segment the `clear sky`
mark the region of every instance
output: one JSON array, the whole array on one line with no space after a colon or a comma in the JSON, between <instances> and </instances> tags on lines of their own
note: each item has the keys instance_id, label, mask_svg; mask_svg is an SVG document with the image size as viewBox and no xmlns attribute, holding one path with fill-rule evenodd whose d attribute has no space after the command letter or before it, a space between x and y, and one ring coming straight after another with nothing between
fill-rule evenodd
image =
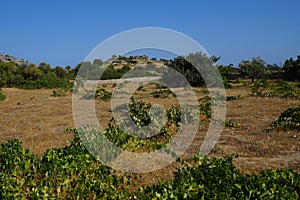
<instances>
[{"instance_id":1,"label":"clear sky","mask_svg":"<svg viewBox=\"0 0 300 200\"><path fill-rule=\"evenodd\" d=\"M210 55L222 56L218 64L228 64L232 63L236 66L242 60L260 56L268 63L283 64L284 60L300 54L300 0L294 0L176 0L153 0L149 1L135 0L104 1L98 0L26 0L0 0L0 15L1 24L0 33L0 53L7 53L19 58L23 58L37 64L44 60L53 67L58 65L64 67L68 65L74 66L84 59L95 46L112 35L129 29L141 27L160 27L172 29L183 33L193 38L205 48Z\"/></svg>"}]
</instances>

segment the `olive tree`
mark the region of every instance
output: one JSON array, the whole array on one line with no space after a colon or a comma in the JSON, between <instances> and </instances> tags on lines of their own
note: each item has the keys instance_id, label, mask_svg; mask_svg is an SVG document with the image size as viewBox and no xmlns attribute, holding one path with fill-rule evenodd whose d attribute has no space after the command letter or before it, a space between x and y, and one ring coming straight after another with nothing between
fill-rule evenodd
<instances>
[{"instance_id":1,"label":"olive tree","mask_svg":"<svg viewBox=\"0 0 300 200\"><path fill-rule=\"evenodd\" d=\"M253 60L242 60L240 64L239 62L239 67L242 73L250 78L252 78L251 79L253 83L256 77L256 79L261 78L263 78L266 74L265 62L262 58L258 57L254 58L251 59Z\"/></svg>"}]
</instances>

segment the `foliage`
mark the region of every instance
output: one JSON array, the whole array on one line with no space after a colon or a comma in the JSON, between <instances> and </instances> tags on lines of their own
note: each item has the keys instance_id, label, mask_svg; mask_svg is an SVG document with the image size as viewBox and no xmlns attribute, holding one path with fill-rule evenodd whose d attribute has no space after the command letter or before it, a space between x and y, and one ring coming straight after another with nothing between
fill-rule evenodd
<instances>
[{"instance_id":1,"label":"foliage","mask_svg":"<svg viewBox=\"0 0 300 200\"><path fill-rule=\"evenodd\" d=\"M212 114L211 105L212 101L211 103L211 98L207 96L204 97L199 99L199 106L200 114L208 118L211 118Z\"/></svg>"},{"instance_id":2,"label":"foliage","mask_svg":"<svg viewBox=\"0 0 300 200\"><path fill-rule=\"evenodd\" d=\"M1 144L0 149L0 195L5 199L28 199L31 191L35 186L37 184L37 180L35 180L36 175L39 167L40 159L31 153L26 149L21 148L21 142L17 140L11 140L5 144Z\"/></svg>"},{"instance_id":3,"label":"foliage","mask_svg":"<svg viewBox=\"0 0 300 200\"><path fill-rule=\"evenodd\" d=\"M275 171L267 170L263 171L259 174L243 175L237 170L233 163L233 156L221 158L211 158L195 156L193 166L183 162L183 167L179 168L175 174L174 180L170 181L165 181L140 189L135 195L140 199L221 199L298 199L299 197L300 186L299 181L300 175L294 172L288 170L283 172L279 170Z\"/></svg>"},{"instance_id":4,"label":"foliage","mask_svg":"<svg viewBox=\"0 0 300 200\"><path fill-rule=\"evenodd\" d=\"M251 92L250 96L267 97L273 97L274 95L274 93L273 92L269 90L266 91L264 90L270 88L270 86L268 82L264 79L260 79L262 80L258 80L254 82L253 83L253 84L251 88Z\"/></svg>"},{"instance_id":5,"label":"foliage","mask_svg":"<svg viewBox=\"0 0 300 200\"><path fill-rule=\"evenodd\" d=\"M254 79L257 78L261 78L265 77L266 70L265 67L265 61L264 61L259 57L255 58L254 57L251 61L249 60L242 60L240 64L239 63L239 67L242 73L246 75L250 78L251 78L252 82L254 82Z\"/></svg>"},{"instance_id":6,"label":"foliage","mask_svg":"<svg viewBox=\"0 0 300 200\"><path fill-rule=\"evenodd\" d=\"M200 53L196 53L185 57L179 56L177 57L169 63L168 62L168 67L170 67L174 69L185 77L192 86L201 86L205 85L204 78L203 80L202 76L198 70L202 71L199 69L197 69L197 66L193 66L188 60L192 58L197 57L199 61L199 66L203 66L200 68L205 68L206 65L212 65L212 63L211 59ZM176 86L181 86L185 84L181 82L176 78L178 76L177 75L173 70L169 70L169 71L165 73L163 78L167 81L165 82L170 82ZM208 69L211 66L207 66ZM176 82L173 81L176 80Z\"/></svg>"},{"instance_id":7,"label":"foliage","mask_svg":"<svg viewBox=\"0 0 300 200\"><path fill-rule=\"evenodd\" d=\"M187 105L183 105L181 108L172 106L167 112L168 121L171 125L172 124L176 125L176 127L180 127L181 125L181 123L187 124L192 123L199 119L198 114L199 116L199 112L197 112L197 108L195 108L192 106Z\"/></svg>"},{"instance_id":8,"label":"foliage","mask_svg":"<svg viewBox=\"0 0 300 200\"><path fill-rule=\"evenodd\" d=\"M111 99L112 94L113 93L106 90L103 88L99 88L96 90L95 97L101 99L99 100L108 101Z\"/></svg>"},{"instance_id":9,"label":"foliage","mask_svg":"<svg viewBox=\"0 0 300 200\"><path fill-rule=\"evenodd\" d=\"M112 94L113 93L106 90L102 87L103 88L97 88L96 90L92 90L86 91L86 94L80 98L83 99L95 99L95 98L99 100L105 101L109 101L111 98Z\"/></svg>"},{"instance_id":10,"label":"foliage","mask_svg":"<svg viewBox=\"0 0 300 200\"><path fill-rule=\"evenodd\" d=\"M148 115L150 107L151 109L151 104L147 102L143 101L135 101L132 97L132 102L133 103L129 104L130 114L130 116L137 125L141 127L144 126L148 125L151 121L151 119L149 115Z\"/></svg>"},{"instance_id":11,"label":"foliage","mask_svg":"<svg viewBox=\"0 0 300 200\"><path fill-rule=\"evenodd\" d=\"M155 98L168 98L170 94L173 94L170 89L166 89L162 90L163 89L159 90L149 93Z\"/></svg>"},{"instance_id":12,"label":"foliage","mask_svg":"<svg viewBox=\"0 0 300 200\"><path fill-rule=\"evenodd\" d=\"M227 66L221 65L219 65L218 67L218 71L219 70L221 75L223 78L232 73L238 73L239 71L238 69L233 67L232 65Z\"/></svg>"},{"instance_id":13,"label":"foliage","mask_svg":"<svg viewBox=\"0 0 300 200\"><path fill-rule=\"evenodd\" d=\"M2 92L0 88L0 101L7 99L6 98L6 97Z\"/></svg>"},{"instance_id":14,"label":"foliage","mask_svg":"<svg viewBox=\"0 0 300 200\"><path fill-rule=\"evenodd\" d=\"M297 107L291 108L290 108L281 113L278 119L272 123L272 127L271 128L281 129L285 131L288 130L292 130L297 129L295 130L300 130L300 106Z\"/></svg>"},{"instance_id":15,"label":"foliage","mask_svg":"<svg viewBox=\"0 0 300 200\"><path fill-rule=\"evenodd\" d=\"M0 62L0 86L17 87L27 89L53 88L67 87L71 87L71 83L65 79L66 75L66 70L58 66L54 69L51 68L50 65L43 62L38 66L32 65L34 64L28 65L24 65L20 66L14 63L4 63Z\"/></svg>"},{"instance_id":16,"label":"foliage","mask_svg":"<svg viewBox=\"0 0 300 200\"><path fill-rule=\"evenodd\" d=\"M238 124L232 120L228 120L226 121L225 121L224 125L227 127L236 127Z\"/></svg>"},{"instance_id":17,"label":"foliage","mask_svg":"<svg viewBox=\"0 0 300 200\"><path fill-rule=\"evenodd\" d=\"M291 81L297 80L295 81L300 81L300 55L298 55L296 60L295 60L292 58L286 60L283 66L283 70L285 71L285 75L288 80L293 80Z\"/></svg>"},{"instance_id":18,"label":"foliage","mask_svg":"<svg viewBox=\"0 0 300 200\"><path fill-rule=\"evenodd\" d=\"M109 65L109 66L105 68L105 70L102 75L100 79L102 80L113 79L119 79L130 70L130 69L131 68L126 65L124 66L120 69L115 69L113 66ZM97 80L100 78L98 77L99 78L95 80Z\"/></svg>"},{"instance_id":19,"label":"foliage","mask_svg":"<svg viewBox=\"0 0 300 200\"><path fill-rule=\"evenodd\" d=\"M143 83L140 83L138 89L136 90L141 91L145 91L145 89Z\"/></svg>"},{"instance_id":20,"label":"foliage","mask_svg":"<svg viewBox=\"0 0 300 200\"><path fill-rule=\"evenodd\" d=\"M282 98L291 98L298 99L300 95L300 89L297 84L284 81L279 81L275 86L275 94L276 92L278 97L279 96Z\"/></svg>"},{"instance_id":21,"label":"foliage","mask_svg":"<svg viewBox=\"0 0 300 200\"><path fill-rule=\"evenodd\" d=\"M251 87L251 92L250 96L267 97L274 97L287 98L291 98L298 99L300 95L300 89L296 83L292 83L284 81L279 81L275 83L269 83L264 79L262 79L254 82Z\"/></svg>"},{"instance_id":22,"label":"foliage","mask_svg":"<svg viewBox=\"0 0 300 200\"><path fill-rule=\"evenodd\" d=\"M21 83L20 87L26 89L33 89L50 88L69 88L72 86L70 82L68 80L56 77L58 76L51 74L49 75L45 75L38 79L34 80L26 80Z\"/></svg>"},{"instance_id":23,"label":"foliage","mask_svg":"<svg viewBox=\"0 0 300 200\"><path fill-rule=\"evenodd\" d=\"M182 161L174 175L174 179L167 181L161 181L146 187L142 187L136 191L128 191L127 186L132 182L130 176L120 172L116 173L110 168L95 159L86 149L78 135L80 130L73 129L74 137L69 146L62 148L50 149L44 153L41 159L22 147L18 140L12 140L0 146L0 195L1 199L114 199L299 199L300 183L300 174L289 170L284 171L280 170L265 170L258 174L248 174L244 175L234 166L233 162L234 156L219 158L213 158L194 156L192 164ZM130 142L128 148L136 148L136 146L132 147ZM117 138L119 135L112 136Z\"/></svg>"},{"instance_id":24,"label":"foliage","mask_svg":"<svg viewBox=\"0 0 300 200\"><path fill-rule=\"evenodd\" d=\"M56 89L52 90L52 94L49 96L54 97L62 97L68 95L66 94L67 90L63 88L59 88L61 89Z\"/></svg>"},{"instance_id":25,"label":"foliage","mask_svg":"<svg viewBox=\"0 0 300 200\"><path fill-rule=\"evenodd\" d=\"M228 101L237 100L241 99L241 95L236 95L238 96L226 96L226 100Z\"/></svg>"},{"instance_id":26,"label":"foliage","mask_svg":"<svg viewBox=\"0 0 300 200\"><path fill-rule=\"evenodd\" d=\"M232 89L233 88L232 84L230 84L228 79L224 76L223 78L222 76L223 82L225 89Z\"/></svg>"}]
</instances>

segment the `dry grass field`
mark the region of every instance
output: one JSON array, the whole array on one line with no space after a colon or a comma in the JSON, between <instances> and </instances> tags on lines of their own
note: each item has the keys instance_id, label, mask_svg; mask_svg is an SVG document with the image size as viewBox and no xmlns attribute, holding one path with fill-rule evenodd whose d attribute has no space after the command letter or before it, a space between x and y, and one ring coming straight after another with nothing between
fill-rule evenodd
<instances>
[{"instance_id":1,"label":"dry grass field","mask_svg":"<svg viewBox=\"0 0 300 200\"><path fill-rule=\"evenodd\" d=\"M208 156L222 157L234 154L240 155L235 160L237 167L244 173L257 173L264 169L291 169L300 172L300 133L296 131L292 131L286 132L274 130L268 132L264 131L282 112L288 108L299 105L299 101L291 99L271 98L249 97L249 89L245 87L237 87L239 88L226 90L227 96L232 96L241 95L240 99L227 102L227 111L226 120L231 120L237 124L232 127L224 127L217 144ZM63 130L74 127L72 112L72 94L69 92L66 97L51 97L50 95L52 90L48 89L34 90L25 90L9 88L4 88L3 93L7 96L6 100L0 102L0 142L2 143L13 138L18 138L23 142L23 146L40 156L48 149L66 146L72 138L72 134ZM140 91L135 94L136 98L153 103L162 105L168 108L173 105L178 103L175 97L171 97L165 99L155 98L148 94L154 89L146 86L144 91ZM109 122L112 116L110 111L111 107L111 102L100 101L96 105L97 115L102 126L106 126ZM193 143L183 157L187 158L191 155L199 152L200 146L206 133L208 125L201 125ZM153 173L144 174L144 180L151 182L161 179L161 177L171 177L172 172L176 164L173 164ZM199 98L208 95L203 92L204 88L196 88L195 90ZM104 89L111 91L113 90L112 84L107 84Z\"/></svg>"}]
</instances>

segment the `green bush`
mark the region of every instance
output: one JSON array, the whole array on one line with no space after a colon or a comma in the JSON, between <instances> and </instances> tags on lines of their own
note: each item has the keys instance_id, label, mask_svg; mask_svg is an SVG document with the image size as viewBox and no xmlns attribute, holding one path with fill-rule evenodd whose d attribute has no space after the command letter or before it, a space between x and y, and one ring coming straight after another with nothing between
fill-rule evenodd
<instances>
[{"instance_id":1,"label":"green bush","mask_svg":"<svg viewBox=\"0 0 300 200\"><path fill-rule=\"evenodd\" d=\"M7 99L6 98L6 97L2 92L0 89L0 101Z\"/></svg>"},{"instance_id":2,"label":"green bush","mask_svg":"<svg viewBox=\"0 0 300 200\"><path fill-rule=\"evenodd\" d=\"M29 89L33 89L50 88L68 88L72 87L72 85L68 80L56 77L55 75L46 75L42 77L42 78L34 80L26 80L21 83L20 88Z\"/></svg>"},{"instance_id":3,"label":"green bush","mask_svg":"<svg viewBox=\"0 0 300 200\"><path fill-rule=\"evenodd\" d=\"M285 171L277 170L267 170L263 171L259 174L246 175L242 175L240 171L234 166L233 161L234 156L221 158L211 158L195 156L194 159L194 165L184 163L175 173L175 178L171 181L162 181L155 184L139 190L135 195L140 199L190 199L194 200L203 199L299 199L300 179L300 175L297 173L289 170Z\"/></svg>"},{"instance_id":4,"label":"green bush","mask_svg":"<svg viewBox=\"0 0 300 200\"><path fill-rule=\"evenodd\" d=\"M225 121L224 125L227 127L236 127L238 124L232 120L227 120L229 121Z\"/></svg>"},{"instance_id":5,"label":"green bush","mask_svg":"<svg viewBox=\"0 0 300 200\"><path fill-rule=\"evenodd\" d=\"M241 99L241 95L236 95L238 96L226 96L226 100L228 101L237 100Z\"/></svg>"},{"instance_id":6,"label":"green bush","mask_svg":"<svg viewBox=\"0 0 300 200\"><path fill-rule=\"evenodd\" d=\"M49 96L54 97L62 97L67 95L66 92L67 94L67 90L62 88L58 89L56 89L52 90L52 94Z\"/></svg>"},{"instance_id":7,"label":"green bush","mask_svg":"<svg viewBox=\"0 0 300 200\"><path fill-rule=\"evenodd\" d=\"M168 98L170 94L173 94L170 89L165 89L163 90L162 89L149 93L155 98Z\"/></svg>"},{"instance_id":8,"label":"green bush","mask_svg":"<svg viewBox=\"0 0 300 200\"><path fill-rule=\"evenodd\" d=\"M211 105L212 101L211 103L211 98L207 96L204 97L199 99L199 104L200 114L208 118L211 118L212 114Z\"/></svg>"},{"instance_id":9,"label":"green bush","mask_svg":"<svg viewBox=\"0 0 300 200\"><path fill-rule=\"evenodd\" d=\"M251 87L251 92L250 96L267 97L272 97L289 98L298 99L300 95L300 90L297 83L288 82L284 81L279 81L275 83L269 83L265 80L258 80L260 81L255 81Z\"/></svg>"},{"instance_id":10,"label":"green bush","mask_svg":"<svg viewBox=\"0 0 300 200\"><path fill-rule=\"evenodd\" d=\"M83 99L95 99L95 98L99 100L105 101L109 101L111 98L112 94L113 93L108 91L103 88L97 88L95 92L95 89L94 91L90 90L92 91L86 91L86 94L82 97L80 98Z\"/></svg>"},{"instance_id":11,"label":"green bush","mask_svg":"<svg viewBox=\"0 0 300 200\"><path fill-rule=\"evenodd\" d=\"M280 129L287 131L285 130L300 130L300 106L292 108L290 108L281 113L278 119L272 123L272 125L271 129L273 129L275 128L279 130Z\"/></svg>"},{"instance_id":12,"label":"green bush","mask_svg":"<svg viewBox=\"0 0 300 200\"><path fill-rule=\"evenodd\" d=\"M103 88L99 88L96 90L95 97L101 99L99 100L108 101L111 99L112 93L112 92L107 91Z\"/></svg>"},{"instance_id":13,"label":"green bush","mask_svg":"<svg viewBox=\"0 0 300 200\"><path fill-rule=\"evenodd\" d=\"M127 186L136 182L129 176L120 172L116 172L95 159L86 149L86 146L82 145L81 137L90 137L91 141L95 140L95 134L89 133L79 136L83 130L75 129L71 129L74 133L74 138L69 146L62 148L49 149L44 154L41 159L22 147L18 140L12 140L0 145L0 199L119 199L212 199L299 199L300 183L300 174L289 170L265 170L258 174L243 174L237 169L233 163L234 156L219 158L212 158L196 156L193 158L192 163L179 160L178 167L174 174L174 180L161 181L135 191L129 191ZM149 149L153 143L135 142L135 138L132 137L129 143L133 142L140 145L146 145ZM119 134L110 136L113 138L119 137ZM107 136L112 133L108 131ZM130 147L128 148L135 148L138 146Z\"/></svg>"},{"instance_id":14,"label":"green bush","mask_svg":"<svg viewBox=\"0 0 300 200\"><path fill-rule=\"evenodd\" d=\"M277 95L278 96L282 98L291 98L298 99L300 95L300 91L298 87L297 88L297 84L284 81L280 81L276 83L275 88L275 92Z\"/></svg>"}]
</instances>

